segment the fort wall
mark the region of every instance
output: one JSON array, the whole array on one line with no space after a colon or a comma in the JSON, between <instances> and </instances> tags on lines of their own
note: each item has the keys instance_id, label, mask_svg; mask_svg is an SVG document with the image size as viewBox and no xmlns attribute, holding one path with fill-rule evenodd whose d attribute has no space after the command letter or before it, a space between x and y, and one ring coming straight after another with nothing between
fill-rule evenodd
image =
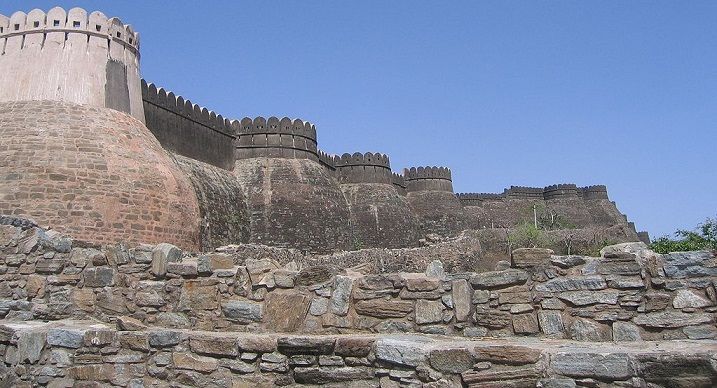
<instances>
[{"instance_id":1,"label":"fort wall","mask_svg":"<svg viewBox=\"0 0 717 388\"><path fill-rule=\"evenodd\" d=\"M142 80L142 96L146 118L146 125L159 141L164 148L181 155L220 167L227 170L231 170L234 162L234 129L229 119L223 117L182 97Z\"/></svg>"},{"instance_id":2,"label":"fort wall","mask_svg":"<svg viewBox=\"0 0 717 388\"><path fill-rule=\"evenodd\" d=\"M262 117L250 118L246 117L234 123L234 132L236 136L236 147L235 156L237 160L261 157L299 159L306 159L319 162L319 155L317 144L316 128L312 123L297 119L270 117L266 119Z\"/></svg>"},{"instance_id":3,"label":"fort wall","mask_svg":"<svg viewBox=\"0 0 717 388\"><path fill-rule=\"evenodd\" d=\"M341 184L352 183L374 183L393 184L393 177L388 156L383 154L370 152L363 154L358 152L353 154L346 153L341 156L334 157L334 165L336 169L338 179Z\"/></svg>"},{"instance_id":4,"label":"fort wall","mask_svg":"<svg viewBox=\"0 0 717 388\"><path fill-rule=\"evenodd\" d=\"M428 166L426 167L412 167L404 169L404 176L406 184L406 188L408 192L419 191L440 191L453 192L451 173L450 169L443 167Z\"/></svg>"},{"instance_id":5,"label":"fort wall","mask_svg":"<svg viewBox=\"0 0 717 388\"><path fill-rule=\"evenodd\" d=\"M57 6L46 13L37 9L28 13L16 12L9 17L0 15L0 101L54 100L114 109L129 114L143 122L144 116L140 87L139 68L139 36L131 26L123 24L118 18L108 18L100 12L88 13L79 7L66 11Z\"/></svg>"}]
</instances>

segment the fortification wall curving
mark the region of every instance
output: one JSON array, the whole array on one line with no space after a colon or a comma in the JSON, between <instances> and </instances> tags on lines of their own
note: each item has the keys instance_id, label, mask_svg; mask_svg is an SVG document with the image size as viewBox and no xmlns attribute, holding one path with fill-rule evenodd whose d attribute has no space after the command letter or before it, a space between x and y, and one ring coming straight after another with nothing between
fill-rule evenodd
<instances>
[{"instance_id":1,"label":"fortification wall curving","mask_svg":"<svg viewBox=\"0 0 717 388\"><path fill-rule=\"evenodd\" d=\"M245 197L242 188L234 175L230 172L212 165L179 155L172 155L180 168L187 176L192 184L197 198L200 214L200 250L205 251L210 251L220 246L249 242L249 216Z\"/></svg>"},{"instance_id":2,"label":"fortification wall curving","mask_svg":"<svg viewBox=\"0 0 717 388\"><path fill-rule=\"evenodd\" d=\"M234 131L230 120L190 101L142 80L142 96L147 126L164 148L181 155L207 163L231 171L234 161Z\"/></svg>"},{"instance_id":3,"label":"fortification wall curving","mask_svg":"<svg viewBox=\"0 0 717 388\"><path fill-rule=\"evenodd\" d=\"M89 13L79 8L72 8L68 12L57 6L46 13L36 8L28 13L16 12L9 17L0 14L0 101L53 100L109 108L130 114L140 121L145 121L140 88L139 67L139 36L133 29L116 18L108 18L100 12Z\"/></svg>"},{"instance_id":4,"label":"fortification wall curving","mask_svg":"<svg viewBox=\"0 0 717 388\"><path fill-rule=\"evenodd\" d=\"M347 183L340 186L349 205L351 218L353 249L372 248L397 248L417 246L421 237L417 217L412 213L407 199L399 194L392 184L382 183Z\"/></svg>"},{"instance_id":5,"label":"fortification wall curving","mask_svg":"<svg viewBox=\"0 0 717 388\"><path fill-rule=\"evenodd\" d=\"M190 183L143 124L129 115L115 110L55 101L0 102L0 136L4 140L0 152L0 213L29 217L44 225L53 224L61 231L96 243L107 243L120 241L151 243L166 241L188 249L198 249L198 206Z\"/></svg>"},{"instance_id":6,"label":"fortification wall curving","mask_svg":"<svg viewBox=\"0 0 717 388\"><path fill-rule=\"evenodd\" d=\"M363 154L358 152L353 154L346 153L341 156L335 156L333 161L336 171L337 178L341 184L354 183L374 183L393 184L393 175L390 168L389 156L379 153L374 153L368 152Z\"/></svg>"},{"instance_id":7,"label":"fortification wall curving","mask_svg":"<svg viewBox=\"0 0 717 388\"><path fill-rule=\"evenodd\" d=\"M303 158L263 157L254 157L246 159L237 159L234 169L234 173L244 191L250 215L251 242L282 247L291 247L310 252L321 253L352 248L349 206L337 181L326 167L315 161Z\"/></svg>"},{"instance_id":8,"label":"fortification wall curving","mask_svg":"<svg viewBox=\"0 0 717 388\"><path fill-rule=\"evenodd\" d=\"M421 191L440 191L453 192L451 173L450 169L443 167L428 166L426 167L412 167L404 170L404 176L406 184L406 188L408 192Z\"/></svg>"},{"instance_id":9,"label":"fortification wall curving","mask_svg":"<svg viewBox=\"0 0 717 388\"><path fill-rule=\"evenodd\" d=\"M317 148L317 142L316 129L314 125L299 119L292 120L286 117L280 119L273 117L266 119L262 117L250 118L246 117L241 120L233 122L234 133L236 137L235 146L235 156L237 160L265 157L271 158L306 159L319 162L319 152Z\"/></svg>"},{"instance_id":10,"label":"fortification wall curving","mask_svg":"<svg viewBox=\"0 0 717 388\"><path fill-rule=\"evenodd\" d=\"M405 196L407 193L406 186L406 182L404 176L400 174L396 173L392 173L392 183L394 187L400 195Z\"/></svg>"}]
</instances>

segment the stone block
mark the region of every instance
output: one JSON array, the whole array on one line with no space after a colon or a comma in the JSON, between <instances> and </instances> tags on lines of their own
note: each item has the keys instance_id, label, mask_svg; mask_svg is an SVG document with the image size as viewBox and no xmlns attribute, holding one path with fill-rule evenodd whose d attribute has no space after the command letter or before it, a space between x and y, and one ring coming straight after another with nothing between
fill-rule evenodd
<instances>
[{"instance_id":1,"label":"stone block","mask_svg":"<svg viewBox=\"0 0 717 388\"><path fill-rule=\"evenodd\" d=\"M561 312L557 310L550 310L546 311L538 311L538 318L541 332L547 336L558 338L562 338L564 334L565 330Z\"/></svg>"},{"instance_id":2,"label":"stone block","mask_svg":"<svg viewBox=\"0 0 717 388\"><path fill-rule=\"evenodd\" d=\"M268 294L265 304L264 321L270 324L272 329L277 332L294 332L302 325L307 315L311 298L307 295L289 291L275 291Z\"/></svg>"},{"instance_id":3,"label":"stone block","mask_svg":"<svg viewBox=\"0 0 717 388\"><path fill-rule=\"evenodd\" d=\"M639 341L642 339L641 337L639 328L635 325L631 323L619 321L615 321L612 326L612 332L613 340L617 342L635 341Z\"/></svg>"},{"instance_id":4,"label":"stone block","mask_svg":"<svg viewBox=\"0 0 717 388\"><path fill-rule=\"evenodd\" d=\"M271 353L276 351L277 347L277 340L270 336L256 336L249 335L245 336L239 336L236 341L239 349L243 355L246 353Z\"/></svg>"},{"instance_id":5,"label":"stone block","mask_svg":"<svg viewBox=\"0 0 717 388\"><path fill-rule=\"evenodd\" d=\"M443 309L444 307L442 301L438 300L433 301L421 300L417 300L415 306L415 322L418 324L422 324L435 323L442 322L443 318Z\"/></svg>"},{"instance_id":6,"label":"stone block","mask_svg":"<svg viewBox=\"0 0 717 388\"><path fill-rule=\"evenodd\" d=\"M693 313L693 314L676 311L664 311L660 312L655 312L636 316L632 321L639 326L651 328L679 328L687 326L693 326L708 323L713 323L713 318L710 314L704 313Z\"/></svg>"},{"instance_id":7,"label":"stone block","mask_svg":"<svg viewBox=\"0 0 717 388\"><path fill-rule=\"evenodd\" d=\"M370 316L378 318L399 318L404 317L413 310L413 302L394 299L391 300L377 299L365 300L358 301L355 305L355 309L358 314Z\"/></svg>"},{"instance_id":8,"label":"stone block","mask_svg":"<svg viewBox=\"0 0 717 388\"><path fill-rule=\"evenodd\" d=\"M430 352L428 357L431 367L441 372L455 374L463 372L472 368L476 360L472 353L468 349L462 348L452 348L450 349L437 349Z\"/></svg>"},{"instance_id":9,"label":"stone block","mask_svg":"<svg viewBox=\"0 0 717 388\"><path fill-rule=\"evenodd\" d=\"M180 296L178 307L181 311L198 310L214 310L219 307L218 298L218 291L217 286L210 283L206 283L201 280L188 280L184 282Z\"/></svg>"},{"instance_id":10,"label":"stone block","mask_svg":"<svg viewBox=\"0 0 717 388\"><path fill-rule=\"evenodd\" d=\"M183 252L177 247L171 244L165 243L157 244L152 251L152 263L150 271L153 274L157 277L164 277L167 272L167 264L170 262L175 262L180 261Z\"/></svg>"},{"instance_id":11,"label":"stone block","mask_svg":"<svg viewBox=\"0 0 717 388\"><path fill-rule=\"evenodd\" d=\"M578 341L582 341L599 342L611 340L611 332L607 331L603 326L591 320L583 318L576 318L569 327L568 330L571 338Z\"/></svg>"},{"instance_id":12,"label":"stone block","mask_svg":"<svg viewBox=\"0 0 717 388\"><path fill-rule=\"evenodd\" d=\"M634 375L634 371L632 366L632 362L627 354L619 353L604 354L598 353L557 353L551 356L551 368L558 374L566 376L582 378L592 378L609 381L618 380L626 380Z\"/></svg>"},{"instance_id":13,"label":"stone block","mask_svg":"<svg viewBox=\"0 0 717 388\"><path fill-rule=\"evenodd\" d=\"M47 331L47 343L52 346L56 346L68 348L79 348L83 345L85 329L77 328L71 328L52 328Z\"/></svg>"},{"instance_id":14,"label":"stone block","mask_svg":"<svg viewBox=\"0 0 717 388\"><path fill-rule=\"evenodd\" d=\"M513 316L513 329L516 334L534 334L539 332L539 326L535 314L531 313L524 314L518 314Z\"/></svg>"},{"instance_id":15,"label":"stone block","mask_svg":"<svg viewBox=\"0 0 717 388\"><path fill-rule=\"evenodd\" d=\"M280 353L288 355L295 355L299 354L310 355L328 355L333 353L336 339L323 337L282 337L277 340L277 348Z\"/></svg>"},{"instance_id":16,"label":"stone block","mask_svg":"<svg viewBox=\"0 0 717 388\"><path fill-rule=\"evenodd\" d=\"M405 286L408 291L415 292L419 292L432 291L437 289L440 285L440 280L435 278L431 278L423 276L416 277L405 277Z\"/></svg>"},{"instance_id":17,"label":"stone block","mask_svg":"<svg viewBox=\"0 0 717 388\"><path fill-rule=\"evenodd\" d=\"M476 288L488 289L503 288L515 285L525 284L528 278L528 273L522 270L516 269L508 269L501 271L496 271L480 273L472 275L470 279L471 284Z\"/></svg>"},{"instance_id":18,"label":"stone block","mask_svg":"<svg viewBox=\"0 0 717 388\"><path fill-rule=\"evenodd\" d=\"M322 385L332 383L348 382L360 380L369 380L374 378L374 372L372 368L364 367L340 367L336 368L322 367L296 367L294 370L294 378L297 383L302 384L309 384Z\"/></svg>"},{"instance_id":19,"label":"stone block","mask_svg":"<svg viewBox=\"0 0 717 388\"><path fill-rule=\"evenodd\" d=\"M466 279L459 279L451 282L452 294L452 302L455 315L457 321L462 322L467 320L470 318L473 290Z\"/></svg>"},{"instance_id":20,"label":"stone block","mask_svg":"<svg viewBox=\"0 0 717 388\"><path fill-rule=\"evenodd\" d=\"M368 356L375 341L372 337L366 337L356 336L354 337L341 337L337 338L334 351L336 355L347 357L364 357Z\"/></svg>"},{"instance_id":21,"label":"stone block","mask_svg":"<svg viewBox=\"0 0 717 388\"><path fill-rule=\"evenodd\" d=\"M175 368L180 369L193 370L202 373L210 373L216 370L218 366L218 362L215 358L199 356L190 353L178 352L174 352L172 355L172 361Z\"/></svg>"},{"instance_id":22,"label":"stone block","mask_svg":"<svg viewBox=\"0 0 717 388\"><path fill-rule=\"evenodd\" d=\"M595 275L589 275L585 276L568 276L551 279L544 283L535 285L535 290L541 292L559 292L585 290L601 290L607 288L607 284L604 277Z\"/></svg>"},{"instance_id":23,"label":"stone block","mask_svg":"<svg viewBox=\"0 0 717 388\"><path fill-rule=\"evenodd\" d=\"M264 314L263 305L259 303L241 300L228 300L222 304L222 311L225 317L229 319L236 320L246 323L253 322L260 322L262 319Z\"/></svg>"},{"instance_id":24,"label":"stone block","mask_svg":"<svg viewBox=\"0 0 717 388\"><path fill-rule=\"evenodd\" d=\"M237 357L239 353L237 344L235 339L230 337L225 337L218 335L192 335L190 338L190 347L192 351L198 354L222 357Z\"/></svg>"},{"instance_id":25,"label":"stone block","mask_svg":"<svg viewBox=\"0 0 717 388\"><path fill-rule=\"evenodd\" d=\"M681 289L677 290L676 294L673 300L673 307L677 309L690 308L702 308L707 307L712 305L713 303L704 297L696 293L695 291L687 289Z\"/></svg>"},{"instance_id":26,"label":"stone block","mask_svg":"<svg viewBox=\"0 0 717 388\"><path fill-rule=\"evenodd\" d=\"M117 329L121 331L139 331L144 330L148 327L137 319L127 316L121 316L116 319Z\"/></svg>"},{"instance_id":27,"label":"stone block","mask_svg":"<svg viewBox=\"0 0 717 388\"><path fill-rule=\"evenodd\" d=\"M492 329L500 329L511 326L512 321L512 317L510 313L492 309L489 308L477 307L475 313L475 319L476 325L483 326Z\"/></svg>"},{"instance_id":28,"label":"stone block","mask_svg":"<svg viewBox=\"0 0 717 388\"><path fill-rule=\"evenodd\" d=\"M160 331L151 331L148 336L149 346L162 348L163 347L169 347L174 346L180 343L181 339L181 333L175 331L164 330Z\"/></svg>"},{"instance_id":29,"label":"stone block","mask_svg":"<svg viewBox=\"0 0 717 388\"><path fill-rule=\"evenodd\" d=\"M426 339L418 337L412 338L395 338L386 336L378 339L375 345L375 353L376 359L398 365L412 367L416 367L425 360L428 354Z\"/></svg>"},{"instance_id":30,"label":"stone block","mask_svg":"<svg viewBox=\"0 0 717 388\"><path fill-rule=\"evenodd\" d=\"M525 346L504 345L488 346L483 346L479 345L474 350L475 357L476 361L486 361L493 364L508 365L520 365L535 364L539 359L541 355L541 351L539 349L535 349Z\"/></svg>"},{"instance_id":31,"label":"stone block","mask_svg":"<svg viewBox=\"0 0 717 388\"><path fill-rule=\"evenodd\" d=\"M115 269L108 267L93 267L91 268L86 268L83 272L84 283L85 287L105 287L114 285Z\"/></svg>"},{"instance_id":32,"label":"stone block","mask_svg":"<svg viewBox=\"0 0 717 388\"><path fill-rule=\"evenodd\" d=\"M615 305L618 303L619 291L564 291L555 295L560 299L568 302L575 306L584 306L596 304L606 304Z\"/></svg>"},{"instance_id":33,"label":"stone block","mask_svg":"<svg viewBox=\"0 0 717 388\"><path fill-rule=\"evenodd\" d=\"M344 316L348 313L350 299L352 291L354 279L346 276L337 275L335 278L335 282L332 294L329 303L329 310L334 314Z\"/></svg>"}]
</instances>

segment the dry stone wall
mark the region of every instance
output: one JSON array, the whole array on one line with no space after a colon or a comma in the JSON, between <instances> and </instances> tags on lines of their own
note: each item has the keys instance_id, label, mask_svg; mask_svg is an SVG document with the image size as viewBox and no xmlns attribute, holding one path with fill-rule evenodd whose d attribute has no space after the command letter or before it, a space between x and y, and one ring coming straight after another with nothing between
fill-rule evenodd
<instances>
[{"instance_id":1,"label":"dry stone wall","mask_svg":"<svg viewBox=\"0 0 717 388\"><path fill-rule=\"evenodd\" d=\"M602 257L554 256L547 250L516 250L512 264L503 262L497 271L446 273L439 261L431 262L424 273L360 274L361 268L346 269L304 260L294 251L281 251L279 259L269 259L270 249L255 253L229 247L209 255L188 255L172 245L142 246L129 249L119 244L105 248L85 247L37 227L2 225L2 280L0 288L0 314L4 319L45 320L94 318L110 323L123 314L153 326L220 331L331 333L420 333L475 337L501 337L519 335L591 341L619 341L715 338L717 260L712 252L694 252L657 255L638 243L607 247Z\"/></svg>"}]
</instances>

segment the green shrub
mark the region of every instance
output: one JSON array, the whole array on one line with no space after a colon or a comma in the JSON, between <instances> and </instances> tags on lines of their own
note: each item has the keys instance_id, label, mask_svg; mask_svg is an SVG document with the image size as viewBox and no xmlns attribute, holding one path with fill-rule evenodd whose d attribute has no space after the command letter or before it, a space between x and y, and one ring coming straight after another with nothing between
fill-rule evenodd
<instances>
[{"instance_id":1,"label":"green shrub","mask_svg":"<svg viewBox=\"0 0 717 388\"><path fill-rule=\"evenodd\" d=\"M660 253L665 253L681 251L708 250L717 250L717 219L706 218L708 219L692 231L679 230L674 233L674 239L667 236L661 237L653 241L650 246L653 251Z\"/></svg>"}]
</instances>

